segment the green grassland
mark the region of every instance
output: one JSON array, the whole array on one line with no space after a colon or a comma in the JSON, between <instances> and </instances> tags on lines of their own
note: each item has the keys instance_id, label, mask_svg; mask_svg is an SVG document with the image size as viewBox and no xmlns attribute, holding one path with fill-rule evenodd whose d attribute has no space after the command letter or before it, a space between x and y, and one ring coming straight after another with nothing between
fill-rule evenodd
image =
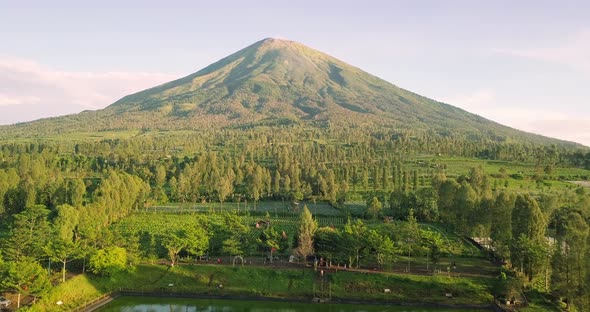
<instances>
[{"instance_id":1,"label":"green grassland","mask_svg":"<svg viewBox=\"0 0 590 312\"><path fill-rule=\"evenodd\" d=\"M285 269L277 270L270 267L238 267L211 265L184 265L171 268L160 265L138 265L135 270L118 274L111 277L100 277L87 274L79 275L52 289L50 293L31 307L31 311L67 311L105 293L122 289L146 291L189 293L219 296L236 295L258 297L285 298L309 300L314 297L328 298L331 294L332 300L355 300L388 303L405 303L418 302L436 304L465 305L487 305L493 300L490 291L490 280L486 278L406 275L331 271L322 278L311 269ZM391 294L384 294L384 288L392 289ZM446 298L445 293L453 293L453 298ZM63 301L63 306L55 305L59 301ZM219 288L220 283L224 288Z\"/></svg>"},{"instance_id":2,"label":"green grassland","mask_svg":"<svg viewBox=\"0 0 590 312\"><path fill-rule=\"evenodd\" d=\"M468 174L470 169L476 167L482 167L485 174L490 175L492 186L495 183L502 187L507 183L509 189L534 190L560 190L577 188L577 186L569 181L587 180L590 179L590 170L580 168L564 167L554 167L549 174L544 171L544 166L540 166L533 163L481 159L479 158L424 156L420 156L415 159L407 162L408 168L415 169L421 172L443 168L447 176L456 177ZM501 174L501 169L505 169L505 173Z\"/></svg>"},{"instance_id":3,"label":"green grassland","mask_svg":"<svg viewBox=\"0 0 590 312\"><path fill-rule=\"evenodd\" d=\"M307 206L314 215L319 216L343 216L342 211L325 202L315 202L304 201L294 204L290 201L262 201L255 204L252 202L245 202L226 202L222 205L219 203L168 203L164 205L155 205L146 209L147 211L164 212L190 212L203 213L214 212L249 213L255 215L263 215L267 213L271 215L292 215L299 216L304 206Z\"/></svg>"}]
</instances>

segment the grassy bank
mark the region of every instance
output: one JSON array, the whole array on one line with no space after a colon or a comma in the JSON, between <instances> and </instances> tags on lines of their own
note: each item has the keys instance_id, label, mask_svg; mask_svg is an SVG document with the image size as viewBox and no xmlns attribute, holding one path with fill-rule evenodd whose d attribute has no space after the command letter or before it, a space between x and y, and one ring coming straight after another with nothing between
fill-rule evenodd
<instances>
[{"instance_id":1,"label":"grassy bank","mask_svg":"<svg viewBox=\"0 0 590 312\"><path fill-rule=\"evenodd\" d=\"M391 303L412 302L459 305L466 304L489 304L492 299L489 288L490 279L482 278L459 278L435 276L424 276L346 272L329 273L322 278L311 270L291 269L277 269L252 267L234 268L227 266L204 265L168 267L159 265L140 265L132 272L118 274L110 278L87 275L79 275L56 287L47 295L32 307L32 311L67 311L107 292L125 289L187 293L194 293L220 296L237 295L242 296L303 299L318 297L326 298L331 295L333 299L387 302ZM445 293L452 293L454 298L446 298ZM382 291L387 288L392 291L388 295ZM63 306L55 305L59 301L63 301ZM220 283L224 288L219 288Z\"/></svg>"}]
</instances>

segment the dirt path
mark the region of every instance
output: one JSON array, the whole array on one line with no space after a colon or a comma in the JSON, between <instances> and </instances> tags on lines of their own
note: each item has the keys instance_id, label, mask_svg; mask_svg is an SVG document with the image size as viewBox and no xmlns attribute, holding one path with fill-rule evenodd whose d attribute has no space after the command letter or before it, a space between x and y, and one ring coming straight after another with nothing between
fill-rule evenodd
<instances>
[{"instance_id":1,"label":"dirt path","mask_svg":"<svg viewBox=\"0 0 590 312\"><path fill-rule=\"evenodd\" d=\"M568 181L568 182L579 185L585 187L589 187L590 189L590 181Z\"/></svg>"}]
</instances>

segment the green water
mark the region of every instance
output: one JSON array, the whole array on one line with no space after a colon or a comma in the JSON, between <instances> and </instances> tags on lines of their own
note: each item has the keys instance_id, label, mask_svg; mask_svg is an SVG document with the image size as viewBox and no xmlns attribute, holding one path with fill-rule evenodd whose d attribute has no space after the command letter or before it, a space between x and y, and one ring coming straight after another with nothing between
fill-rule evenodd
<instances>
[{"instance_id":1,"label":"green water","mask_svg":"<svg viewBox=\"0 0 590 312\"><path fill-rule=\"evenodd\" d=\"M100 312L194 312L198 311L217 312L318 312L322 311L333 312L437 312L466 311L486 311L484 310L471 310L459 309L411 307L368 305L338 304L324 304L302 303L259 301L225 300L171 298L135 297L120 297L99 309Z\"/></svg>"}]
</instances>

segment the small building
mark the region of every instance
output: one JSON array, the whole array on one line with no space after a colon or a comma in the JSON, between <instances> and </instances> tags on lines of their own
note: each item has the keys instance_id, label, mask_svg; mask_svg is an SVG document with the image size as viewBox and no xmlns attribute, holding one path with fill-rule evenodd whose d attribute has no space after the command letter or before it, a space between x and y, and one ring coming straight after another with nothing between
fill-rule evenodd
<instances>
[{"instance_id":1,"label":"small building","mask_svg":"<svg viewBox=\"0 0 590 312\"><path fill-rule=\"evenodd\" d=\"M270 222L265 220L260 220L255 223L255 227L258 229L261 228L265 229L263 228L268 228L270 224Z\"/></svg>"}]
</instances>

